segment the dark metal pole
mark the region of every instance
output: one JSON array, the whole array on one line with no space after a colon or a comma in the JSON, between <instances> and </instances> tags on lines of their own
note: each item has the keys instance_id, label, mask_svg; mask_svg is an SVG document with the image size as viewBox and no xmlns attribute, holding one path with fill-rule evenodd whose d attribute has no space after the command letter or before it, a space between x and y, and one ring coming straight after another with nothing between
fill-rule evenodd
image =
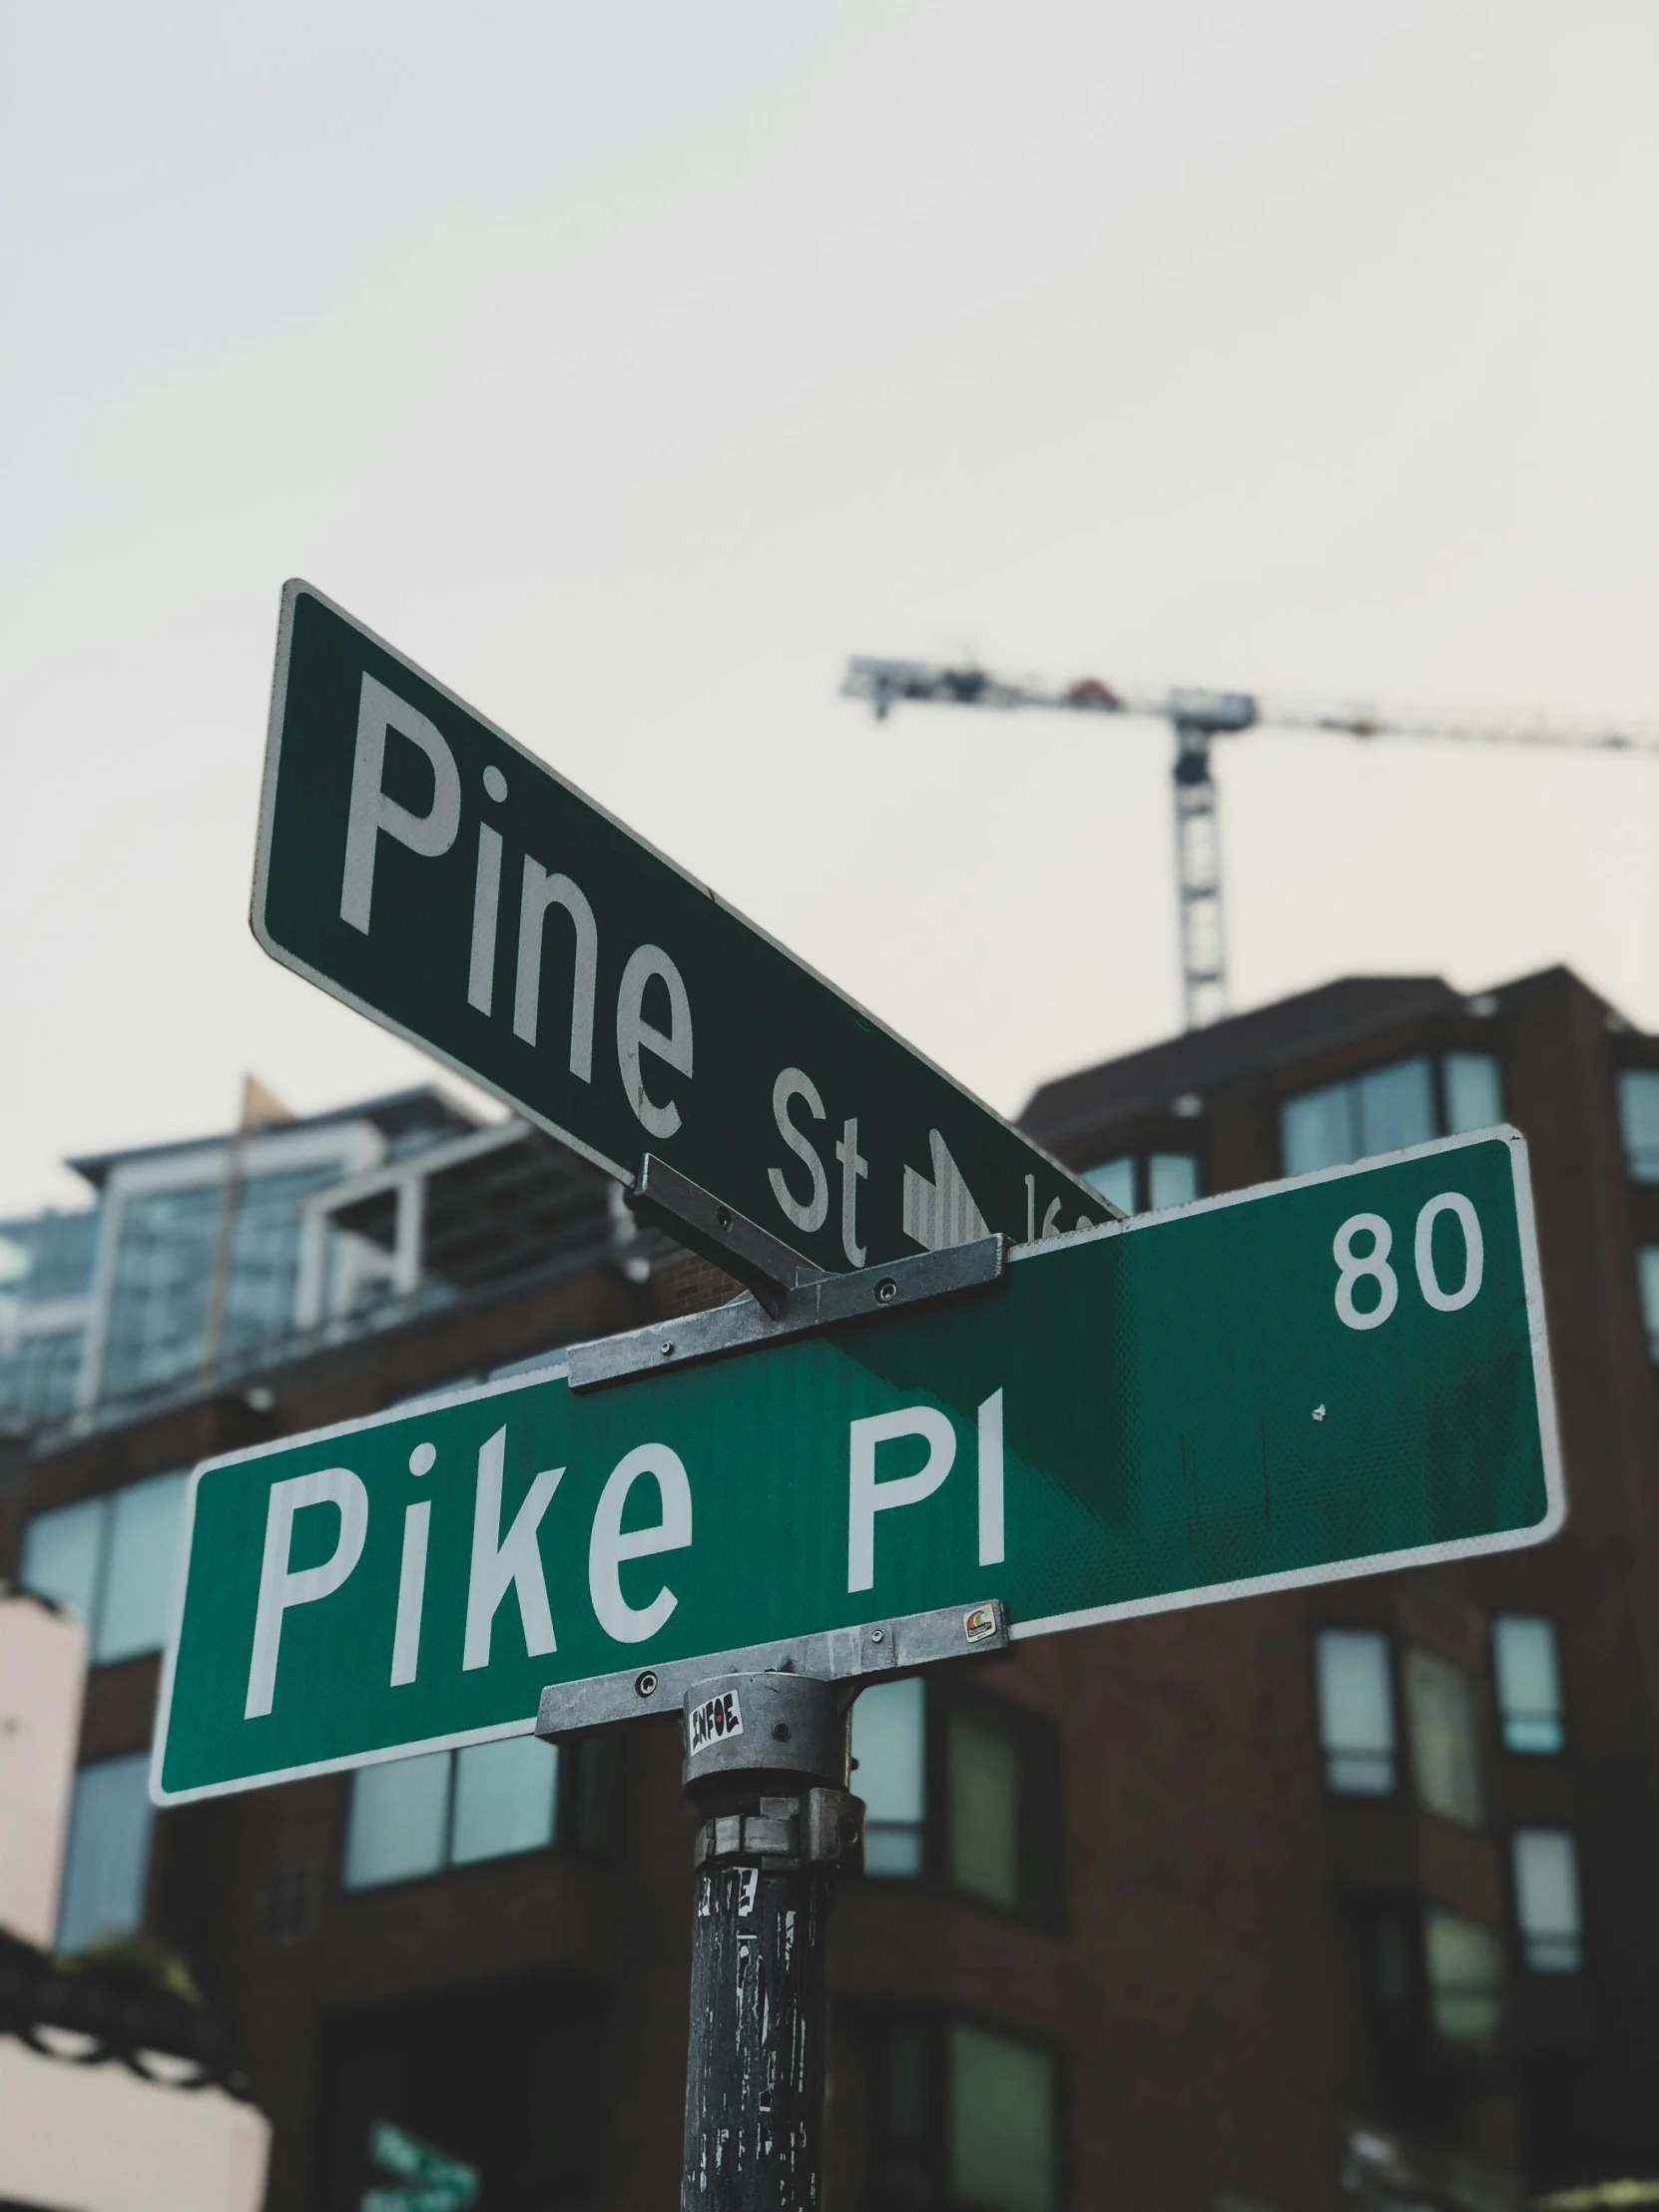
<instances>
[{"instance_id":1,"label":"dark metal pole","mask_svg":"<svg viewBox=\"0 0 1659 2212\"><path fill-rule=\"evenodd\" d=\"M821 2212L828 2015L825 1948L830 1895L836 1873L861 1871L863 1806L848 1794L850 1704L857 1685L781 1672L719 1675L692 1688L684 1698L685 1785L701 1816L697 1847L682 2212Z\"/></svg>"}]
</instances>

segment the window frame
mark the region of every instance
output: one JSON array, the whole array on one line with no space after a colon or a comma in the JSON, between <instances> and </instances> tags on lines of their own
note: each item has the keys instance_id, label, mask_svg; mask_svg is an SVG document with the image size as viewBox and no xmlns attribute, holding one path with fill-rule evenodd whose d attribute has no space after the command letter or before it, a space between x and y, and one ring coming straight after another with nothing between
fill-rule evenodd
<instances>
[{"instance_id":1,"label":"window frame","mask_svg":"<svg viewBox=\"0 0 1659 2212\"><path fill-rule=\"evenodd\" d=\"M1407 1788L1407 1770L1409 1759L1398 1636L1390 1628L1360 1622L1325 1619L1313 1623L1312 1646L1315 1735L1323 1796L1335 1802L1397 1806L1404 1804L1415 1806L1414 1788ZM1367 1635L1382 1641L1392 1736L1389 1754L1393 1778L1387 1791L1338 1790L1330 1776L1334 1754L1326 1744L1320 1690L1319 1640L1326 1635Z\"/></svg>"},{"instance_id":2,"label":"window frame","mask_svg":"<svg viewBox=\"0 0 1659 2212\"><path fill-rule=\"evenodd\" d=\"M1632 1143L1625 1101L1627 1081L1631 1078L1648 1078L1659 1085L1659 1068L1639 1062L1618 1064L1614 1070L1614 1107L1620 1143L1620 1157L1627 1183L1640 1187L1652 1188L1659 1185L1659 1173L1638 1173L1638 1155ZM1659 1156L1651 1156L1655 1161L1659 1165Z\"/></svg>"},{"instance_id":3,"label":"window frame","mask_svg":"<svg viewBox=\"0 0 1659 2212\"><path fill-rule=\"evenodd\" d=\"M168 1589L162 1622L155 1642L107 1654L101 1648L106 1632L106 1613L110 1604L119 1500L130 1493L166 1481L183 1482L179 1491L178 1530L182 1536L188 1505L190 1468L170 1465L113 1487L55 1505L44 1505L24 1518L18 1533L16 1577L18 1587L57 1605L63 1601L36 1589L24 1579L24 1557L31 1528L41 1520L96 1507L96 1553L85 1628L88 1670L158 1659L166 1651L177 1588Z\"/></svg>"},{"instance_id":4,"label":"window frame","mask_svg":"<svg viewBox=\"0 0 1659 2212\"><path fill-rule=\"evenodd\" d=\"M1542 1827L1528 1822L1510 1831L1506 1856L1512 1923L1520 1966L1525 1973L1555 1981L1581 1977L1586 1971L1586 1942L1582 1862L1576 1830L1566 1827ZM1523 1838L1535 1836L1563 1839L1567 1843L1571 1872L1575 1925L1570 1935L1534 1933L1523 1919L1519 1848ZM1571 1963L1540 1964L1533 1954L1533 1946L1551 1941L1571 1942L1576 1949Z\"/></svg>"},{"instance_id":5,"label":"window frame","mask_svg":"<svg viewBox=\"0 0 1659 2212\"><path fill-rule=\"evenodd\" d=\"M924 1890L1017 1924L1063 1935L1067 1924L1068 1865L1063 1731L1053 1716L939 1671L918 1678L923 1682L921 1866L917 1875L875 1874L866 1878L884 1888ZM1009 1905L958 1886L952 1879L949 1827L949 1722L954 1715L1011 1738L1018 1761L1018 1841L1021 1893L1019 1902ZM850 1781L856 1795L856 1771Z\"/></svg>"},{"instance_id":6,"label":"window frame","mask_svg":"<svg viewBox=\"0 0 1659 2212\"><path fill-rule=\"evenodd\" d=\"M144 1749L111 1754L76 1764L64 1832L58 1896L54 1918L54 1945L72 1956L91 1947L143 1932L149 1927L157 1870L157 1816L148 1794L149 1746ZM82 1816L81 1795L84 1777L119 1766L138 1769L143 1785L142 1866L137 1879L138 1917L126 1928L101 1930L70 1947L64 1943L64 1928L79 1820Z\"/></svg>"},{"instance_id":7,"label":"window frame","mask_svg":"<svg viewBox=\"0 0 1659 2212\"><path fill-rule=\"evenodd\" d=\"M1132 1203L1127 1211L1131 1219L1156 1211L1173 1211L1171 1207L1155 1208L1152 1202L1152 1163L1155 1157L1161 1159L1180 1158L1191 1162L1195 1189L1191 1199L1179 1201L1177 1205L1193 1204L1207 1195L1203 1150L1193 1142L1173 1142L1129 1146L1107 1158L1076 1169L1077 1176L1101 1195L1111 1200L1111 1193L1089 1179L1098 1172L1128 1164Z\"/></svg>"},{"instance_id":8,"label":"window frame","mask_svg":"<svg viewBox=\"0 0 1659 2212\"><path fill-rule=\"evenodd\" d=\"M1053 2091L1054 2151L1053 2212L1067 2212L1072 2203L1074 2120L1071 2053L1063 2043L978 2009L950 2004L897 2003L852 2005L852 2022L868 2066L869 2112L867 2189L860 2212L892 2212L915 2201L897 2191L880 2192L877 2172L882 2159L911 2155L924 2166L931 2200L944 2212L962 2203L950 2189L950 2118L949 2041L952 2028L965 2027L1039 2054L1050 2066ZM888 2037L902 2028L919 2028L926 2047L925 2122L921 2137L913 2147L885 2134L883 2129L884 2057Z\"/></svg>"},{"instance_id":9,"label":"window frame","mask_svg":"<svg viewBox=\"0 0 1659 2212\"><path fill-rule=\"evenodd\" d=\"M1348 1902L1360 1946L1361 1983L1374 2064L1388 2096L1406 2108L1436 2101L1449 2083L1479 2090L1501 2080L1512 2033L1514 1988L1505 1929L1450 1907L1418 1890L1352 1893ZM1470 1924L1493 1939L1496 1966L1497 2025L1488 2047L1446 2034L1436 2022L1429 1964L1429 1921L1435 1914ZM1383 1987L1383 1948L1395 1951L1393 1964L1404 1971L1404 1986L1394 1991Z\"/></svg>"},{"instance_id":10,"label":"window frame","mask_svg":"<svg viewBox=\"0 0 1659 2212\"><path fill-rule=\"evenodd\" d=\"M1349 1093L1348 1111L1356 1142L1360 1139L1358 1107L1359 1087L1369 1078L1420 1061L1428 1062L1430 1112L1433 1125L1428 1142L1459 1133L1451 1130L1446 1062L1450 1057L1476 1057L1491 1060L1496 1068L1500 1111L1504 1109L1504 1072L1502 1056L1487 1039L1482 1044L1428 1043L1384 1060L1362 1065L1323 1082L1280 1094L1274 1098L1279 1165L1282 1175L1327 1172L1331 1167L1355 1164L1357 1160L1387 1156L1382 1154L1356 1153L1351 1161L1327 1162L1323 1168L1292 1171L1287 1158L1285 1138L1286 1109L1304 1099L1339 1090Z\"/></svg>"},{"instance_id":11,"label":"window frame","mask_svg":"<svg viewBox=\"0 0 1659 2212\"><path fill-rule=\"evenodd\" d=\"M371 1898L433 1881L466 1878L510 1862L523 1862L554 1853L599 1866L617 1859L623 1812L624 1767L615 1729L599 1729L560 1739L548 1749L557 1764L553 1827L548 1841L463 1860L454 1858L458 1757L468 1746L452 1746L439 1753L413 1753L410 1757L442 1757L448 1759L443 1820L443 1854L436 1866L378 1881L352 1883L348 1878L352 1804L361 1767L347 1774L333 1860L332 1892L341 1899ZM592 1839L586 1819L596 1792L609 1792L609 1833Z\"/></svg>"},{"instance_id":12,"label":"window frame","mask_svg":"<svg viewBox=\"0 0 1659 2212\"><path fill-rule=\"evenodd\" d=\"M1437 1820L1470 1836L1490 1833L1493 1798L1480 1679L1469 1667L1429 1644L1410 1638L1399 1638L1395 1652L1405 1757L1410 1769L1411 1802L1419 1816ZM1471 1818L1429 1804L1419 1781L1417 1740L1407 1661L1414 1654L1420 1654L1426 1661L1458 1678L1467 1696L1476 1805Z\"/></svg>"},{"instance_id":13,"label":"window frame","mask_svg":"<svg viewBox=\"0 0 1659 2212\"><path fill-rule=\"evenodd\" d=\"M1566 1672L1562 1659L1559 1622L1552 1614L1507 1612L1493 1612L1488 1618L1488 1629L1496 1746L1503 1756L1525 1760L1559 1760L1567 1757L1570 1737ZM1543 1622L1550 1631L1557 1701L1554 1717L1561 1739L1553 1748L1541 1749L1513 1744L1508 1737L1509 1714L1504 1701L1499 1657L1499 1626L1507 1620ZM1520 1712L1516 1717L1542 1719L1543 1715Z\"/></svg>"}]
</instances>

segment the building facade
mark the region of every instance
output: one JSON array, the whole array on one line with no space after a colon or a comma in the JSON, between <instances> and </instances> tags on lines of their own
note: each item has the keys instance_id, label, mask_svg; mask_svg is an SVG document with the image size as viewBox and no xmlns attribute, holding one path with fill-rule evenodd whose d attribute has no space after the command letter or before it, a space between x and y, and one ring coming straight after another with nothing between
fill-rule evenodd
<instances>
[{"instance_id":1,"label":"building facade","mask_svg":"<svg viewBox=\"0 0 1659 2212\"><path fill-rule=\"evenodd\" d=\"M854 1713L855 1787L869 1804L866 1878L844 1885L834 1913L830 2195L833 2212L1082 2212L1095 2206L1246 2212L1412 2203L1498 2212L1532 2191L1659 2172L1659 1046L1559 969L1468 1000L1433 979L1350 979L1044 1086L1025 1126L1129 1212L1166 1206L1509 1118L1530 1141L1570 1506L1566 1533L1541 1550L1099 1627L864 1692ZM529 1740L479 1746L151 1815L143 1788L183 1471L208 1452L370 1412L730 1294L724 1279L633 1225L602 1180L517 1122L480 1128L429 1090L323 1118L86 1164L96 1209L1 1227L0 1401L14 1436L0 1464L0 1569L83 1618L93 1649L57 1940L65 1950L142 1926L176 1948L233 2025L260 2104L273 2117L273 2212L356 2205L370 2123L390 2118L483 2169L490 2208L657 2207L678 2189L692 1838L675 1732L646 1724L555 1750Z\"/></svg>"}]
</instances>

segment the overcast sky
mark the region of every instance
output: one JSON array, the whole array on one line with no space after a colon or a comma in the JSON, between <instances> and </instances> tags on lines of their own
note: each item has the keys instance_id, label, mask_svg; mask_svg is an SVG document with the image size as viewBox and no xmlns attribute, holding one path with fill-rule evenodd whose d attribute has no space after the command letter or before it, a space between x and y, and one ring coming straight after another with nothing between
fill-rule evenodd
<instances>
[{"instance_id":1,"label":"overcast sky","mask_svg":"<svg viewBox=\"0 0 1659 2212\"><path fill-rule=\"evenodd\" d=\"M417 1079L427 1064L260 953L245 919L279 583L308 577L1006 1110L1044 1076L1167 1033L1179 1019L1165 729L911 711L878 728L835 692L846 653L974 654L1007 671L1659 721L1659 8L1632 3L1119 0L451 4L286 0L282 7L4 2L0 81L0 1212L73 1197L62 1155L224 1126L247 1068L301 1110ZM1245 1006L1349 970L1435 970L1470 988L1558 959L1659 1028L1659 762L1251 735L1220 764L1234 1002Z\"/></svg>"}]
</instances>

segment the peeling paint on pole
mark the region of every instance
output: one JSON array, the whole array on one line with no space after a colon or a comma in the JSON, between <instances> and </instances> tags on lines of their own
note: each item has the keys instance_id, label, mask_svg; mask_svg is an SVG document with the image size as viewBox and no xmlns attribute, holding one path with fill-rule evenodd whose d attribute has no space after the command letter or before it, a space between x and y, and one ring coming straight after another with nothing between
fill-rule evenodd
<instances>
[{"instance_id":1,"label":"peeling paint on pole","mask_svg":"<svg viewBox=\"0 0 1659 2212\"><path fill-rule=\"evenodd\" d=\"M825 1951L830 1878L819 1872L766 1873L753 1866L713 1865L699 1872L693 1964L691 2062L689 2067L682 2212L818 2212L822 2199L822 2105L826 2050Z\"/></svg>"}]
</instances>

